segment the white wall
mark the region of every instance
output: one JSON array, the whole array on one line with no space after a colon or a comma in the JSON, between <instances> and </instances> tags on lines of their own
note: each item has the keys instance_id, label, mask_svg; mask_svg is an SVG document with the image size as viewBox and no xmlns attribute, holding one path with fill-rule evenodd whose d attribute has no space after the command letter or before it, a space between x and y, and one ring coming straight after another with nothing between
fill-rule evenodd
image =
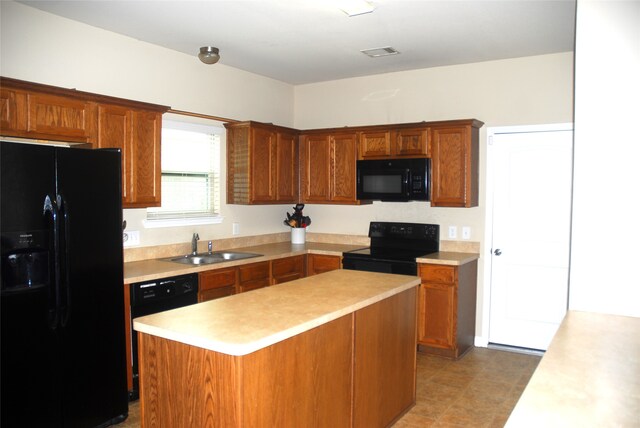
<instances>
[{"instance_id":1,"label":"white wall","mask_svg":"<svg viewBox=\"0 0 640 428\"><path fill-rule=\"evenodd\" d=\"M640 141L634 128L640 116L640 16L640 2L578 0L576 35L576 76L573 216L570 275L570 309L592 311L640 317L640 281L638 273L638 244L640 240L640 230L638 214Z\"/></svg>"}]
</instances>

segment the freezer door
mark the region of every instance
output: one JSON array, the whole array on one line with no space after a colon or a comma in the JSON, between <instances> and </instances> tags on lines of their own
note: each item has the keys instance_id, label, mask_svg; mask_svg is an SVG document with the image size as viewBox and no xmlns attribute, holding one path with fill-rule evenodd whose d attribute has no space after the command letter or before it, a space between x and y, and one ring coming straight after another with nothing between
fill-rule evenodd
<instances>
[{"instance_id":1,"label":"freezer door","mask_svg":"<svg viewBox=\"0 0 640 428\"><path fill-rule=\"evenodd\" d=\"M45 198L49 195L55 195L55 160L53 147L0 142L0 237L1 241L0 312L0 344L1 386L0 427L41 426L54 427L61 426L61 374L57 369L60 365L55 314L56 306L52 264L53 250L51 213L44 213Z\"/></svg>"},{"instance_id":2,"label":"freezer door","mask_svg":"<svg viewBox=\"0 0 640 428\"><path fill-rule=\"evenodd\" d=\"M64 268L62 276L61 319L62 365L64 374L65 426L72 427L94 426L126 417L128 410L128 397L126 381L126 370L123 283L121 171L120 153L116 151L61 149L57 153L57 190L64 242L61 249Z\"/></svg>"}]
</instances>

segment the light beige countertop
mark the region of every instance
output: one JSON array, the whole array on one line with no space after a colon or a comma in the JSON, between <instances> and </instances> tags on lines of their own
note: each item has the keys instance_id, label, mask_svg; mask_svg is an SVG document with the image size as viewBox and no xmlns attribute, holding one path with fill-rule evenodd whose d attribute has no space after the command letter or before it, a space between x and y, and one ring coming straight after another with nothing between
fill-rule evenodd
<instances>
[{"instance_id":1,"label":"light beige countertop","mask_svg":"<svg viewBox=\"0 0 640 428\"><path fill-rule=\"evenodd\" d=\"M435 264L450 265L457 266L466 264L479 258L479 254L475 253L451 252L447 252L439 251L441 252L432 253L416 259L417 263L426 263Z\"/></svg>"},{"instance_id":2,"label":"light beige countertop","mask_svg":"<svg viewBox=\"0 0 640 428\"><path fill-rule=\"evenodd\" d=\"M562 323L505 426L512 427L640 427L640 318L573 311L569 311Z\"/></svg>"},{"instance_id":3,"label":"light beige countertop","mask_svg":"<svg viewBox=\"0 0 640 428\"><path fill-rule=\"evenodd\" d=\"M336 270L289 282L134 319L134 330L229 355L245 355L304 332L370 305L416 286L420 283L419 277L347 270Z\"/></svg>"},{"instance_id":4,"label":"light beige countertop","mask_svg":"<svg viewBox=\"0 0 640 428\"><path fill-rule=\"evenodd\" d=\"M246 264L311 253L338 256L342 256L343 252L359 249L368 246L364 245L354 245L314 242L308 242L304 244L292 244L288 242L281 242L253 246L229 249L233 251L247 252L261 254L262 256L240 260L197 266L185 265L161 259L153 259L128 262L124 263L124 283L132 283L153 280L161 278L186 274ZM417 263L426 263L450 265L461 265L477 259L479 255L475 253L451 252L436 252L417 259Z\"/></svg>"},{"instance_id":5,"label":"light beige countertop","mask_svg":"<svg viewBox=\"0 0 640 428\"><path fill-rule=\"evenodd\" d=\"M197 266L190 266L160 259L152 259L124 263L124 283L131 283L152 280L160 278L204 271L246 264L311 253L341 256L343 252L363 248L363 246L353 245L321 243L292 244L288 242L282 242L232 249L232 251L247 252L261 254L262 256L240 260Z\"/></svg>"}]
</instances>

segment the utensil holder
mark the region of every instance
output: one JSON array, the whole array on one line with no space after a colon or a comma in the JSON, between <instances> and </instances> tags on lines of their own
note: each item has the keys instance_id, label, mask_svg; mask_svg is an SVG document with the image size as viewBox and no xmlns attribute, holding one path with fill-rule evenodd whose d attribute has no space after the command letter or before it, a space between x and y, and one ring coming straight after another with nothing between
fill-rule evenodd
<instances>
[{"instance_id":1,"label":"utensil holder","mask_svg":"<svg viewBox=\"0 0 640 428\"><path fill-rule=\"evenodd\" d=\"M291 228L291 243L294 244L303 244L305 243L306 233L306 229L304 228Z\"/></svg>"}]
</instances>

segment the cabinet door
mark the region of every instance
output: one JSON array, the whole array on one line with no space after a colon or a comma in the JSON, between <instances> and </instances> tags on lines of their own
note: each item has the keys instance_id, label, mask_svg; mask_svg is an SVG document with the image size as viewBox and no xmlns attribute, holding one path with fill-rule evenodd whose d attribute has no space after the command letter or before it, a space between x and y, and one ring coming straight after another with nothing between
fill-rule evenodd
<instances>
[{"instance_id":1,"label":"cabinet door","mask_svg":"<svg viewBox=\"0 0 640 428\"><path fill-rule=\"evenodd\" d=\"M405 156L409 157L420 156L428 156L427 132L427 128L421 128L419 129L405 129L397 131L395 134L393 151L395 156L401 157Z\"/></svg>"},{"instance_id":2,"label":"cabinet door","mask_svg":"<svg viewBox=\"0 0 640 428\"><path fill-rule=\"evenodd\" d=\"M302 278L305 276L304 271L304 264L305 258L304 254L299 256L290 257L274 260L272 262L272 284L278 284Z\"/></svg>"},{"instance_id":3,"label":"cabinet door","mask_svg":"<svg viewBox=\"0 0 640 428\"><path fill-rule=\"evenodd\" d=\"M326 202L330 200L331 194L331 148L332 144L328 135L313 135L311 136L306 136L303 141L301 160L303 164L303 180L301 192L301 197L303 201L308 203L315 202Z\"/></svg>"},{"instance_id":4,"label":"cabinet door","mask_svg":"<svg viewBox=\"0 0 640 428\"><path fill-rule=\"evenodd\" d=\"M454 349L456 345L455 340L455 317L456 287L451 284L444 284L424 282L420 285L419 300L419 313L418 342L423 345L432 346L440 348Z\"/></svg>"},{"instance_id":5,"label":"cabinet door","mask_svg":"<svg viewBox=\"0 0 640 428\"><path fill-rule=\"evenodd\" d=\"M466 207L477 206L477 168L478 156L477 141L474 142L474 148L471 143L471 128L466 126L457 127L436 127L432 129L432 183L431 206Z\"/></svg>"},{"instance_id":6,"label":"cabinet door","mask_svg":"<svg viewBox=\"0 0 640 428\"><path fill-rule=\"evenodd\" d=\"M370 159L383 158L391 156L391 131L374 131L368 132L366 131L359 134L359 159Z\"/></svg>"},{"instance_id":7,"label":"cabinet door","mask_svg":"<svg viewBox=\"0 0 640 428\"><path fill-rule=\"evenodd\" d=\"M116 148L121 149L123 198L123 205L132 201L132 171L130 162L132 150L132 113L130 109L124 107L104 105L98 105L98 137L97 146L100 148Z\"/></svg>"},{"instance_id":8,"label":"cabinet door","mask_svg":"<svg viewBox=\"0 0 640 428\"><path fill-rule=\"evenodd\" d=\"M308 254L307 259L307 276L310 276L321 273L339 269L341 268L341 256L335 256L316 254Z\"/></svg>"},{"instance_id":9,"label":"cabinet door","mask_svg":"<svg viewBox=\"0 0 640 428\"><path fill-rule=\"evenodd\" d=\"M251 128L251 134L250 155L251 163L250 175L251 177L251 203L273 202L276 198L276 133L272 131L261 128Z\"/></svg>"},{"instance_id":10,"label":"cabinet door","mask_svg":"<svg viewBox=\"0 0 640 428\"><path fill-rule=\"evenodd\" d=\"M199 283L198 302L206 301L234 294L238 269L234 267L231 268L219 269L199 273Z\"/></svg>"},{"instance_id":11,"label":"cabinet door","mask_svg":"<svg viewBox=\"0 0 640 428\"><path fill-rule=\"evenodd\" d=\"M27 96L24 92L1 88L0 91L0 134L8 136L19 136L26 132L27 114L25 101Z\"/></svg>"},{"instance_id":12,"label":"cabinet door","mask_svg":"<svg viewBox=\"0 0 640 428\"><path fill-rule=\"evenodd\" d=\"M295 203L297 200L298 186L297 135L290 133L279 133L277 134L276 161L276 199L278 202Z\"/></svg>"},{"instance_id":13,"label":"cabinet door","mask_svg":"<svg viewBox=\"0 0 640 428\"><path fill-rule=\"evenodd\" d=\"M56 139L63 137L71 141L90 142L94 125L96 104L87 101L58 96L35 93L27 93L27 110L28 116L27 131L35 136L50 136Z\"/></svg>"},{"instance_id":14,"label":"cabinet door","mask_svg":"<svg viewBox=\"0 0 640 428\"><path fill-rule=\"evenodd\" d=\"M240 266L238 268L238 277L237 292L244 292L270 285L270 263L266 261Z\"/></svg>"},{"instance_id":15,"label":"cabinet door","mask_svg":"<svg viewBox=\"0 0 640 428\"><path fill-rule=\"evenodd\" d=\"M356 202L356 170L357 148L357 139L355 134L336 134L332 139L332 155L331 159L332 163L332 177L331 200L337 202Z\"/></svg>"},{"instance_id":16,"label":"cabinet door","mask_svg":"<svg viewBox=\"0 0 640 428\"><path fill-rule=\"evenodd\" d=\"M124 205L125 208L161 206L161 128L162 124L161 113L138 111L134 110L132 114L132 149L130 158L127 163L131 170L131 181L129 185L130 196Z\"/></svg>"}]
</instances>

